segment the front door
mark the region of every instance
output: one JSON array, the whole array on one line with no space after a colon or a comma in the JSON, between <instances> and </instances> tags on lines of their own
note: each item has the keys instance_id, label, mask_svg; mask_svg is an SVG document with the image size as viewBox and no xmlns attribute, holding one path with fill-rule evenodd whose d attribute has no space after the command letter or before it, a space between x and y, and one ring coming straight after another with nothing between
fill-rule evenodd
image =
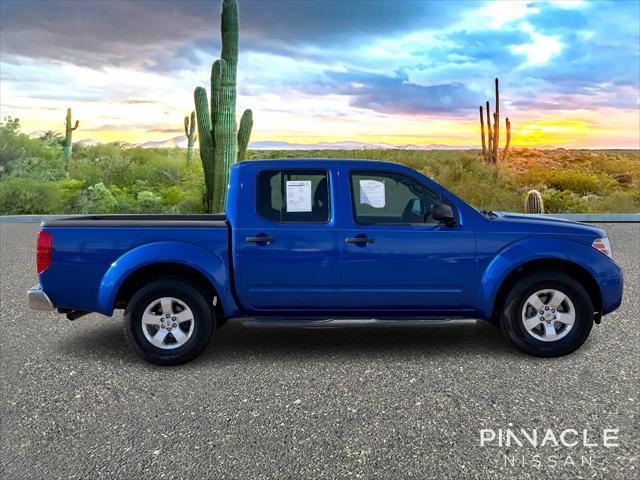
<instances>
[{"instance_id":1,"label":"front door","mask_svg":"<svg viewBox=\"0 0 640 480\"><path fill-rule=\"evenodd\" d=\"M275 170L271 169L256 169L255 205L244 205L242 225L233 232L236 290L243 305L254 311L310 311L339 308L339 275L340 243L333 223L331 178L328 170L308 169Z\"/></svg>"},{"instance_id":2,"label":"front door","mask_svg":"<svg viewBox=\"0 0 640 480\"><path fill-rule=\"evenodd\" d=\"M457 223L450 226L441 225L430 216L431 204L446 201L440 195L409 176L396 173L379 171L351 171L349 180L352 207L350 228L343 231L342 304L344 308L356 310L422 311L450 309L465 306L474 272L475 243L474 232Z\"/></svg>"}]
</instances>

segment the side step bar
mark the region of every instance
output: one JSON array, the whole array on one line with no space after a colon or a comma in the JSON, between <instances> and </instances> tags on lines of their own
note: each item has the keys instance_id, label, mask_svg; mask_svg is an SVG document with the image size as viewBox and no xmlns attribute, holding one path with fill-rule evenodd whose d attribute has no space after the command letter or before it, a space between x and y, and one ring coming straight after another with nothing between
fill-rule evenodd
<instances>
[{"instance_id":1,"label":"side step bar","mask_svg":"<svg viewBox=\"0 0 640 480\"><path fill-rule=\"evenodd\" d=\"M264 327L303 328L332 328L362 326L380 326L387 327L391 326L400 327L430 326L451 325L473 325L477 324L479 320L466 318L442 318L438 317L424 318L395 319L385 318L375 319L377 318L331 318L313 319L301 317L291 318L249 317L240 317L239 319L243 326L248 327Z\"/></svg>"}]
</instances>

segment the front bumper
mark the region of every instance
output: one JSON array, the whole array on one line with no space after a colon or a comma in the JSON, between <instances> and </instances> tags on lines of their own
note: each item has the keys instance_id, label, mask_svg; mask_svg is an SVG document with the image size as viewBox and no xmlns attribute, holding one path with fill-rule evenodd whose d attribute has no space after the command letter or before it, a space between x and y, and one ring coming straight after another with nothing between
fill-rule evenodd
<instances>
[{"instance_id":1,"label":"front bumper","mask_svg":"<svg viewBox=\"0 0 640 480\"><path fill-rule=\"evenodd\" d=\"M622 274L618 277L607 278L603 280L600 278L599 283L602 295L602 314L605 315L612 312L621 306L624 290L624 280Z\"/></svg>"},{"instance_id":2,"label":"front bumper","mask_svg":"<svg viewBox=\"0 0 640 480\"><path fill-rule=\"evenodd\" d=\"M27 300L29 308L33 310L42 311L47 311L54 310L55 307L45 292L44 292L39 284L37 284L28 289L27 294Z\"/></svg>"}]
</instances>

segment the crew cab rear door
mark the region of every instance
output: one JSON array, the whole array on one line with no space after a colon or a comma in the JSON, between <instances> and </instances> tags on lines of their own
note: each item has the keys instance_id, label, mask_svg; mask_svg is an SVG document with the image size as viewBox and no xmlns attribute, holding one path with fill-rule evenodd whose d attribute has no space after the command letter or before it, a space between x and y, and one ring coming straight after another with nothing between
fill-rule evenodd
<instances>
[{"instance_id":1,"label":"crew cab rear door","mask_svg":"<svg viewBox=\"0 0 640 480\"><path fill-rule=\"evenodd\" d=\"M344 176L345 197L349 198L351 209L342 240L343 255L342 272L342 303L345 308L361 310L371 309L400 311L411 310L454 310L464 305L469 294L474 273L475 237L473 229L464 226L459 217L455 224L448 226L440 224L431 217L431 206L435 203L444 202L455 208L447 199L415 178L398 172L379 170L349 170Z\"/></svg>"},{"instance_id":2,"label":"crew cab rear door","mask_svg":"<svg viewBox=\"0 0 640 480\"><path fill-rule=\"evenodd\" d=\"M233 229L233 244L236 292L245 308L259 312L269 310L286 311L327 310L339 308L339 282L340 244L333 220L332 174L329 168L282 168L282 163L257 165L245 168L240 204L239 226Z\"/></svg>"}]
</instances>

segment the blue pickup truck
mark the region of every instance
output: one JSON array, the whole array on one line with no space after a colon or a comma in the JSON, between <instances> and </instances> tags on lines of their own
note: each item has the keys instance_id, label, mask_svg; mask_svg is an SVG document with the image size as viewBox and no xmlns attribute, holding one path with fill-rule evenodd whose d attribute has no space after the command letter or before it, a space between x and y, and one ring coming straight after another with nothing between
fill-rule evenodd
<instances>
[{"instance_id":1,"label":"blue pickup truck","mask_svg":"<svg viewBox=\"0 0 640 480\"><path fill-rule=\"evenodd\" d=\"M37 239L37 268L40 282L26 293L31 309L59 311L72 320L92 311L111 316L115 309L124 309L125 334L137 352L149 362L166 365L187 362L203 352L215 331L230 317L261 324L322 325L350 322L401 322L436 319L481 318L499 326L513 345L530 354L544 357L566 355L581 346L602 316L620 307L623 288L622 270L613 260L607 233L591 226L551 218L478 211L430 179L402 165L376 161L303 159L245 161L231 169L226 215L166 216L89 216L43 222Z\"/></svg>"}]
</instances>

